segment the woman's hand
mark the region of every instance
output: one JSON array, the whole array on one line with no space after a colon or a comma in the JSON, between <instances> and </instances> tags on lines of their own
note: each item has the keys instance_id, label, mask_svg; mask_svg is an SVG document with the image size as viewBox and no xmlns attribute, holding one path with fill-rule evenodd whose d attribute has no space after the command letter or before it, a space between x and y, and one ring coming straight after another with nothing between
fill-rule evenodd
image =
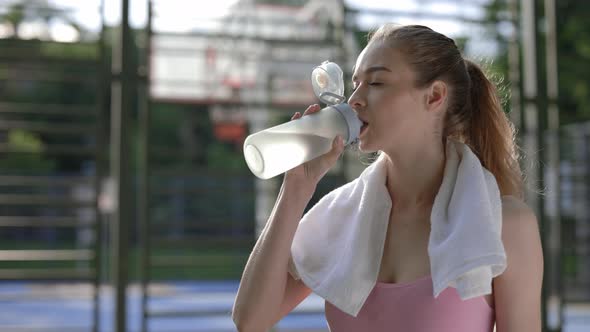
<instances>
[{"instance_id":1,"label":"woman's hand","mask_svg":"<svg viewBox=\"0 0 590 332\"><path fill-rule=\"evenodd\" d=\"M332 143L332 149L327 153L305 163L290 170L285 173L284 181L298 185L309 185L314 191L318 183L332 166L333 167L344 149L343 137L337 136ZM304 116L320 111L320 106L316 104L308 107L305 111L303 115ZM290 120L294 120L302 117L303 116L297 111Z\"/></svg>"}]
</instances>

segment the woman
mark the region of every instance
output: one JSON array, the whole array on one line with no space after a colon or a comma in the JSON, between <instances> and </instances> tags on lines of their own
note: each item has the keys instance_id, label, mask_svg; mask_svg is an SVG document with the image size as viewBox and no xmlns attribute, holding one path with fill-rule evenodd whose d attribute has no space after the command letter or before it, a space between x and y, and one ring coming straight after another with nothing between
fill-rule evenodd
<instances>
[{"instance_id":1,"label":"woman","mask_svg":"<svg viewBox=\"0 0 590 332\"><path fill-rule=\"evenodd\" d=\"M426 317L437 317L437 311L444 312L446 326L453 331L465 331L463 312L468 309L477 311L484 321L482 331L492 331L495 322L497 332L541 331L540 306L543 260L536 217L523 201L522 175L519 169L513 129L503 112L494 87L476 64L462 57L453 40L424 26L400 26L388 24L381 27L371 35L367 46L358 57L353 74L354 91L348 101L364 124L359 139L360 151L380 151L385 157L387 191L395 203L391 209L378 279L378 285L405 286L405 295L387 297L378 305L367 300L363 308L365 315L386 315L414 300L412 293L431 286L423 282L431 273L427 248L430 231L430 213L443 177L445 162L445 143L450 137L468 145L484 167L493 174L502 197L502 224L501 239L507 256L507 269L492 280L493 292L482 297L477 308L470 307L472 302L436 305L435 299L421 299L418 306L432 311ZM233 318L239 331L266 331L287 314L311 293L311 289L288 273L291 244L305 208L312 196L319 181L336 162L344 148L342 138L336 138L329 153L289 171L285 175L275 207L248 260L234 305ZM363 325L369 331L425 331L420 313L373 325ZM354 330L355 317L347 316L326 303L327 318L332 332ZM320 107L314 104L304 112L303 116L319 111ZM372 293L388 290L375 288ZM292 119L302 116L297 112Z\"/></svg>"}]
</instances>

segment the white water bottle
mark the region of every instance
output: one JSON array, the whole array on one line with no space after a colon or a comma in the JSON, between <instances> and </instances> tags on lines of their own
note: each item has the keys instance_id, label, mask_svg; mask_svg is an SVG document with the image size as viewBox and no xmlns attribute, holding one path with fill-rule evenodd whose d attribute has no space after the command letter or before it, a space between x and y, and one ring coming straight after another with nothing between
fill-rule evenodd
<instances>
[{"instance_id":1,"label":"white water bottle","mask_svg":"<svg viewBox=\"0 0 590 332\"><path fill-rule=\"evenodd\" d=\"M247 165L254 175L262 179L268 179L285 172L330 151L334 138L339 134L344 140L347 145L356 140L359 134L362 123L348 104L342 102L345 98L343 94L344 87L341 69L334 63L326 61L312 71L312 83L315 93L320 99L329 105L318 112L272 127L251 135L247 137L244 143L244 154Z\"/></svg>"}]
</instances>

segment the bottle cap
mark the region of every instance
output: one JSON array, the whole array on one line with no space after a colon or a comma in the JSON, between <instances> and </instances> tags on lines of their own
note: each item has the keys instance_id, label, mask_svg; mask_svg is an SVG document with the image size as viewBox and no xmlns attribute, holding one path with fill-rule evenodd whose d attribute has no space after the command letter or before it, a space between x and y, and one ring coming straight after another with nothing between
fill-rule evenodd
<instances>
[{"instance_id":1,"label":"bottle cap","mask_svg":"<svg viewBox=\"0 0 590 332\"><path fill-rule=\"evenodd\" d=\"M321 65L314 68L311 75L312 86L315 94L321 101L329 105L341 104L345 99L344 95L344 89L343 72L339 66L336 63L328 61L324 61Z\"/></svg>"}]
</instances>

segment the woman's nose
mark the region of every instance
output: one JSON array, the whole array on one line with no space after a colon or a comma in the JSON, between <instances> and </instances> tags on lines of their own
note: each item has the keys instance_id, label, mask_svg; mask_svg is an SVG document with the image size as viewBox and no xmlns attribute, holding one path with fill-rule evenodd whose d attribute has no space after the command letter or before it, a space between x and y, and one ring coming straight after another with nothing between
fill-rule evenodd
<instances>
[{"instance_id":1,"label":"woman's nose","mask_svg":"<svg viewBox=\"0 0 590 332\"><path fill-rule=\"evenodd\" d=\"M348 103L354 109L358 111L359 110L363 108L366 104L365 98L362 95L359 88L357 88L352 94L349 98Z\"/></svg>"}]
</instances>

